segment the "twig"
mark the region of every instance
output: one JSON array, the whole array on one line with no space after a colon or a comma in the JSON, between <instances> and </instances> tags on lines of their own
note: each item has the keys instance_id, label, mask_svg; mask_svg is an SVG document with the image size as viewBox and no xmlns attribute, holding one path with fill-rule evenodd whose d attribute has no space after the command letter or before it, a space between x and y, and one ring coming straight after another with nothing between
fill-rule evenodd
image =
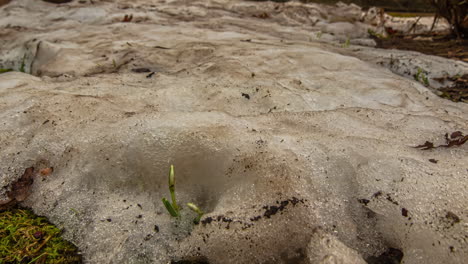
<instances>
[{"instance_id":1,"label":"twig","mask_svg":"<svg viewBox=\"0 0 468 264\"><path fill-rule=\"evenodd\" d=\"M412 33L410 32L414 30L415 33L416 31L415 29L417 24L422 17L418 17L416 21L415 22L408 31L407 34L408 34Z\"/></svg>"},{"instance_id":2,"label":"twig","mask_svg":"<svg viewBox=\"0 0 468 264\"><path fill-rule=\"evenodd\" d=\"M435 16L429 32L432 33L433 30L438 21L439 17L439 16L437 13Z\"/></svg>"}]
</instances>

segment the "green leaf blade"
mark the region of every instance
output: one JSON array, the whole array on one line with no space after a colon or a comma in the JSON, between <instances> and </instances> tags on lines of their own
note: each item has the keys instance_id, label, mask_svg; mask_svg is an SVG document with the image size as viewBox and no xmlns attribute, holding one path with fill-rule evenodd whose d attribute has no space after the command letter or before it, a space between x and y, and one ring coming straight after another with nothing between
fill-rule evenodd
<instances>
[{"instance_id":1,"label":"green leaf blade","mask_svg":"<svg viewBox=\"0 0 468 264\"><path fill-rule=\"evenodd\" d=\"M199 207L192 203L187 203L187 207L190 208L190 209L198 214L198 216L193 220L194 224L199 224L200 220L204 213L203 212Z\"/></svg>"},{"instance_id":2,"label":"green leaf blade","mask_svg":"<svg viewBox=\"0 0 468 264\"><path fill-rule=\"evenodd\" d=\"M162 198L162 201L167 210L173 218L174 217L178 217L179 215L178 213L171 204L166 198Z\"/></svg>"}]
</instances>

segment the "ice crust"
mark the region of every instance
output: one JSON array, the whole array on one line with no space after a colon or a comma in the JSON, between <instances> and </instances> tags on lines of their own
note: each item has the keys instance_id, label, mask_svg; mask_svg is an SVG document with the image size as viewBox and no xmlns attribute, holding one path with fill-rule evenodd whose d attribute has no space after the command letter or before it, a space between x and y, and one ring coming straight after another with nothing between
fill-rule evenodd
<instances>
[{"instance_id":1,"label":"ice crust","mask_svg":"<svg viewBox=\"0 0 468 264\"><path fill-rule=\"evenodd\" d=\"M18 68L25 53L27 74L18 72L0 74L0 154L1 195L5 194L6 186L19 177L27 167L54 166L54 173L35 181L31 195L24 204L64 229L64 236L79 246L87 263L167 263L180 260L204 260L210 263L361 263L394 247L404 252L403 263L463 263L467 259L468 179L468 146L421 151L412 147L429 140L442 145L445 133L468 130L468 106L439 98L421 84L397 74L375 62L385 53L368 48L345 49L321 39L308 39L316 35L309 23L348 23L359 27L361 12L354 6L327 7L319 5L260 3L241 1L97 1L56 6L42 1L17 0L0 8L1 43L0 60L2 67ZM199 225L190 224L194 215L185 207L181 221L172 220L161 203L161 197L168 197L167 176L170 163L175 165L177 197L181 203L194 202L206 212ZM439 69L454 62L402 51L405 56L415 56ZM269 20L251 16L277 7L280 11ZM132 72L137 68L146 68L155 75ZM453 71L466 71L466 63L458 63ZM125 14L134 14L131 23L121 22Z\"/></svg>"}]
</instances>

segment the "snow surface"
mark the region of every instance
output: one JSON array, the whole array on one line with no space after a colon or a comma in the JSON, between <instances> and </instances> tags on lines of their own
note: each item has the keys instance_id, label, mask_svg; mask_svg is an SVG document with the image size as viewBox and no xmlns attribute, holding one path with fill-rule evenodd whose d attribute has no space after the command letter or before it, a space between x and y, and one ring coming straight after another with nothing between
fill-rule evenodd
<instances>
[{"instance_id":1,"label":"snow surface","mask_svg":"<svg viewBox=\"0 0 468 264\"><path fill-rule=\"evenodd\" d=\"M221 0L197 1L89 1L58 5L30 0L16 0L0 8L0 66L18 69L25 57L26 73L14 72L0 74L0 154L0 185L4 187L19 177L27 167L53 166L54 173L34 182L31 196L23 203L64 229L64 236L79 246L87 263L168 263L172 260L204 258L211 263L360 263L393 247L404 252L403 263L463 263L467 259L468 215L468 145L424 151L412 148L427 141L444 144L444 134L459 131L468 132L468 106L439 98L419 83L399 75L376 62L389 52L361 46L342 47L337 41L350 38L363 39L370 24L363 24L359 7L343 5L332 7L294 2L284 4ZM206 212L199 226L190 223L194 215L185 207L181 221L172 220L160 201L168 196L167 175L170 163L175 165L177 196L180 203L194 202ZM413 56L439 70L450 64L452 74L467 72L467 64L402 51L405 59ZM334 23L348 23L343 32L316 34ZM125 15L133 15L132 22L122 22ZM151 72L133 72L144 67ZM264 11L270 18L258 18Z\"/></svg>"}]
</instances>

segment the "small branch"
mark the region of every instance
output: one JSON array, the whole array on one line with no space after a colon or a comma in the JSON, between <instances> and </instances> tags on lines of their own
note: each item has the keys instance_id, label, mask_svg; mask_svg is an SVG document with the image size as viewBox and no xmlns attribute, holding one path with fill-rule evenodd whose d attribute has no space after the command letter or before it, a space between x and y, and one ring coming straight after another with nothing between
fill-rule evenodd
<instances>
[{"instance_id":1,"label":"small branch","mask_svg":"<svg viewBox=\"0 0 468 264\"><path fill-rule=\"evenodd\" d=\"M418 23L421 18L422 17L418 17L418 18L408 31L407 34L412 33L410 32L414 30L414 32L416 32L415 28L416 29L417 22Z\"/></svg>"}]
</instances>

